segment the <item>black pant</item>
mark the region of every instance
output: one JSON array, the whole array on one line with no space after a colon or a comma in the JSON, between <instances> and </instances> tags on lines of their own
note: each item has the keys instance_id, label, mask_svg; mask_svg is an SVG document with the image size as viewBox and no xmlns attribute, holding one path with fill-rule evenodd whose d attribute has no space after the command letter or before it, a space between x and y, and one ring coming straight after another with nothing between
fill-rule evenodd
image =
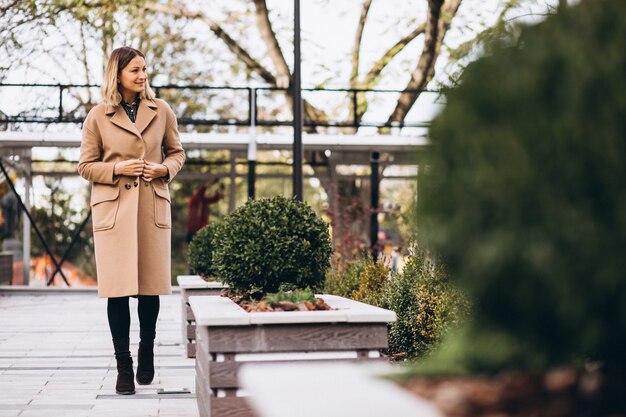
<instances>
[{"instance_id":1,"label":"black pant","mask_svg":"<svg viewBox=\"0 0 626 417\"><path fill-rule=\"evenodd\" d=\"M113 339L129 339L130 321L129 297L117 297L115 298L108 298L107 311L108 320L111 333ZM160 306L159 296L150 296L138 295L138 313L140 324L140 334L150 335L154 335Z\"/></svg>"}]
</instances>

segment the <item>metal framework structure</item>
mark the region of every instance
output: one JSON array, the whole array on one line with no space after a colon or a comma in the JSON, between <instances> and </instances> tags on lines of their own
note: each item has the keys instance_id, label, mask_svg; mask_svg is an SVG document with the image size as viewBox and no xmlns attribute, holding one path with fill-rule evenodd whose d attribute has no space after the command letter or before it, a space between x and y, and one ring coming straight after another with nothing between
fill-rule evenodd
<instances>
[{"instance_id":1,"label":"metal framework structure","mask_svg":"<svg viewBox=\"0 0 626 417\"><path fill-rule=\"evenodd\" d=\"M429 146L425 137L391 134L366 136L354 134L335 135L302 133L301 128L312 130L318 127L358 128L363 127L391 128L412 127L426 128L427 123L422 122L395 124L384 122L363 122L358 115L357 99L360 93L400 94L397 90L332 89L301 89L310 92L342 92L351 97L353 113L351 121L311 120L303 118L301 110L299 116L294 103L295 118L291 121L258 119L258 91L287 91L283 89L264 87L232 87L164 85L153 87L158 95L165 89L220 90L245 90L248 96L248 111L244 117L219 119L179 117L179 125L204 126L248 126L247 133L181 133L181 140L186 150L201 149L230 150L230 160L231 172L227 175L234 185L236 160L234 156L247 154L248 172L248 197L255 198L256 156L257 150L293 150L294 154L294 196L302 198L302 184L297 188L296 181L302 182L304 158L297 161L296 153L303 153L303 149L310 151L330 151L334 159L349 163L363 163L369 160L371 188L370 235L373 250L376 246L378 227L377 216L379 205L379 183L381 179L381 167L392 164L397 165L416 165L415 153ZM69 284L61 269L79 234L89 221L90 213L84 218L69 247L59 261L54 256L31 216L29 195L33 175L70 176L77 172L32 172L31 151L33 147L67 147L74 148L80 146L81 136L80 131L60 133L0 130L0 167L26 215L24 222L24 283L28 282L30 258L30 227L34 228L36 234L55 266L55 270L47 282L49 286L59 273L67 285ZM8 128L16 124L80 124L84 118L68 114L64 109L64 95L66 90L73 88L92 88L98 85L76 84L0 84L0 88L23 88L28 87L47 88L58 93L57 114L50 116L25 115L5 115L0 112L0 127ZM25 166L26 191L25 200L21 199L7 173L1 157L16 153L23 153L22 162ZM277 127L294 126L294 134L257 134L257 127ZM178 178L183 180L196 178L193 173L183 173ZM234 207L234 192L232 186L229 207ZM257 177L272 177L266 174ZM386 161L382 154L389 156ZM297 120L301 120L299 130ZM297 135L300 143L296 145ZM315 161L308 161L312 166Z\"/></svg>"}]
</instances>

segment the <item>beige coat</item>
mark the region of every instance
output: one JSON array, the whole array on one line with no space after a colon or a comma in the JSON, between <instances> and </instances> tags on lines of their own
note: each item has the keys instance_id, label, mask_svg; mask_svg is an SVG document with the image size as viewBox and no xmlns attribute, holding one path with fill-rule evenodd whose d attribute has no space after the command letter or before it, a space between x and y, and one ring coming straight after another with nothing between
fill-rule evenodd
<instances>
[{"instance_id":1,"label":"beige coat","mask_svg":"<svg viewBox=\"0 0 626 417\"><path fill-rule=\"evenodd\" d=\"M78 171L81 176L92 183L91 204L99 297L117 297L133 295L159 295L171 293L171 210L168 183L183 166L185 154L180 142L176 118L168 104L161 99L149 100L140 100L135 126L120 106L112 107L101 104L93 108L85 118ZM142 159L166 165L170 176L147 182L139 177L113 176L114 163L129 159Z\"/></svg>"}]
</instances>

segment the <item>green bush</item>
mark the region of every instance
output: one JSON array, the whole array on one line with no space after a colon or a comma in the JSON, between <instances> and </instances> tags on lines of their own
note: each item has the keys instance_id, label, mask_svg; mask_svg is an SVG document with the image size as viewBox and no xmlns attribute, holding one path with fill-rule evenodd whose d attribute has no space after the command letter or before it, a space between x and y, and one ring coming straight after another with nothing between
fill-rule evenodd
<instances>
[{"instance_id":1,"label":"green bush","mask_svg":"<svg viewBox=\"0 0 626 417\"><path fill-rule=\"evenodd\" d=\"M212 256L216 242L214 237L217 229L220 223L210 222L196 233L189 244L188 251L189 264L192 272L199 275L207 280L215 275L213 268Z\"/></svg>"},{"instance_id":2,"label":"green bush","mask_svg":"<svg viewBox=\"0 0 626 417\"><path fill-rule=\"evenodd\" d=\"M384 264L382 260L375 260L367 253L363 253L354 259L334 266L328 271L323 292L340 296L375 305L381 304L380 300L383 286L389 275L390 271Z\"/></svg>"},{"instance_id":3,"label":"green bush","mask_svg":"<svg viewBox=\"0 0 626 417\"><path fill-rule=\"evenodd\" d=\"M477 301L475 328L487 346L488 334L510 346L525 346L525 355L502 355L503 367L545 367L590 357L625 367L626 334L626 185L626 94L626 1L583 1L536 26L525 29L516 48L495 47L493 55L478 61L465 70L461 86L448 95L446 108L433 123L431 133L433 148L430 174L424 188L421 224L432 246L445 257L451 274ZM493 350L485 349L484 355L493 356Z\"/></svg>"},{"instance_id":4,"label":"green bush","mask_svg":"<svg viewBox=\"0 0 626 417\"><path fill-rule=\"evenodd\" d=\"M357 291L360 284L360 276L366 264L357 260L353 260L351 261L342 263L341 265L333 265L328 271L326 275L324 287L324 293L331 294L348 298L352 298L355 291Z\"/></svg>"},{"instance_id":5,"label":"green bush","mask_svg":"<svg viewBox=\"0 0 626 417\"><path fill-rule=\"evenodd\" d=\"M389 353L394 354L405 352L408 359L419 358L432 350L439 343L447 329L458 324L470 309L467 300L462 294L449 280L442 262L431 263L427 261L425 251L414 245L412 254L408 259L401 273L393 276L386 284L384 290L384 301L381 306L396 312L397 322L391 325L389 331Z\"/></svg>"},{"instance_id":6,"label":"green bush","mask_svg":"<svg viewBox=\"0 0 626 417\"><path fill-rule=\"evenodd\" d=\"M357 301L378 306L382 306L384 303L383 297L384 289L391 275L391 269L387 266L382 258L374 259L368 255L364 263L364 267L361 272L359 286L353 294L352 298Z\"/></svg>"},{"instance_id":7,"label":"green bush","mask_svg":"<svg viewBox=\"0 0 626 417\"><path fill-rule=\"evenodd\" d=\"M257 200L251 200L225 217L222 225L215 234L215 240L220 243L214 249L212 260L213 269L220 280L228 284L234 290L240 292L252 291L271 292L286 289L303 289L309 287L313 290L321 289L330 261L332 250L328 225L305 203L282 197L275 197Z\"/></svg>"},{"instance_id":8,"label":"green bush","mask_svg":"<svg viewBox=\"0 0 626 417\"><path fill-rule=\"evenodd\" d=\"M414 246L402 272L396 273L388 268L382 259L375 260L366 254L346 264L345 269L333 268L327 275L325 292L346 297L369 304L392 310L397 314L397 321L389 326L389 346L388 353L393 354L405 353L408 359L418 358L430 351L441 339L447 328L458 323L468 310L468 303L458 290L451 284L441 263L434 266L427 262L424 251Z\"/></svg>"}]
</instances>

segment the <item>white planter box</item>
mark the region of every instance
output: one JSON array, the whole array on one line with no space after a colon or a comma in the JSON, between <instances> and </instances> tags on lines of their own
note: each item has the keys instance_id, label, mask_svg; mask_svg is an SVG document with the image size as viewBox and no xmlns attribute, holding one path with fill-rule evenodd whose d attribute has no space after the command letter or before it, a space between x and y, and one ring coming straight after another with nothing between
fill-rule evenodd
<instances>
[{"instance_id":1,"label":"white planter box","mask_svg":"<svg viewBox=\"0 0 626 417\"><path fill-rule=\"evenodd\" d=\"M196 348L195 341L195 318L192 310L188 302L189 296L198 295L219 295L223 289L228 288L228 285L215 281L208 282L197 275L178 275L177 281L181 290L182 322L182 333L183 343L186 348L186 353L187 357L191 358L195 357L195 352Z\"/></svg>"},{"instance_id":2,"label":"white planter box","mask_svg":"<svg viewBox=\"0 0 626 417\"><path fill-rule=\"evenodd\" d=\"M381 360L380 350L387 348L387 324L396 320L394 312L340 297L329 295L317 295L337 310L319 311L265 312L248 313L227 297L211 296L190 296L189 300L196 322L196 393L201 417L217 417L228 416L251 417L255 415L247 401L246 393L240 389L238 374L240 366L244 363L293 363L312 362L319 364L328 362Z\"/></svg>"},{"instance_id":3,"label":"white planter box","mask_svg":"<svg viewBox=\"0 0 626 417\"><path fill-rule=\"evenodd\" d=\"M396 373L398 366L380 363L356 364L343 363L338 364L285 363L281 364L246 364L241 367L240 374L241 387L249 394L248 401L257 417L293 417L296 409L298 417L379 417L383 416L402 417L442 417L442 415L432 404L413 395L389 381L382 379L380 375ZM315 406L301 406L307 404Z\"/></svg>"}]
</instances>

